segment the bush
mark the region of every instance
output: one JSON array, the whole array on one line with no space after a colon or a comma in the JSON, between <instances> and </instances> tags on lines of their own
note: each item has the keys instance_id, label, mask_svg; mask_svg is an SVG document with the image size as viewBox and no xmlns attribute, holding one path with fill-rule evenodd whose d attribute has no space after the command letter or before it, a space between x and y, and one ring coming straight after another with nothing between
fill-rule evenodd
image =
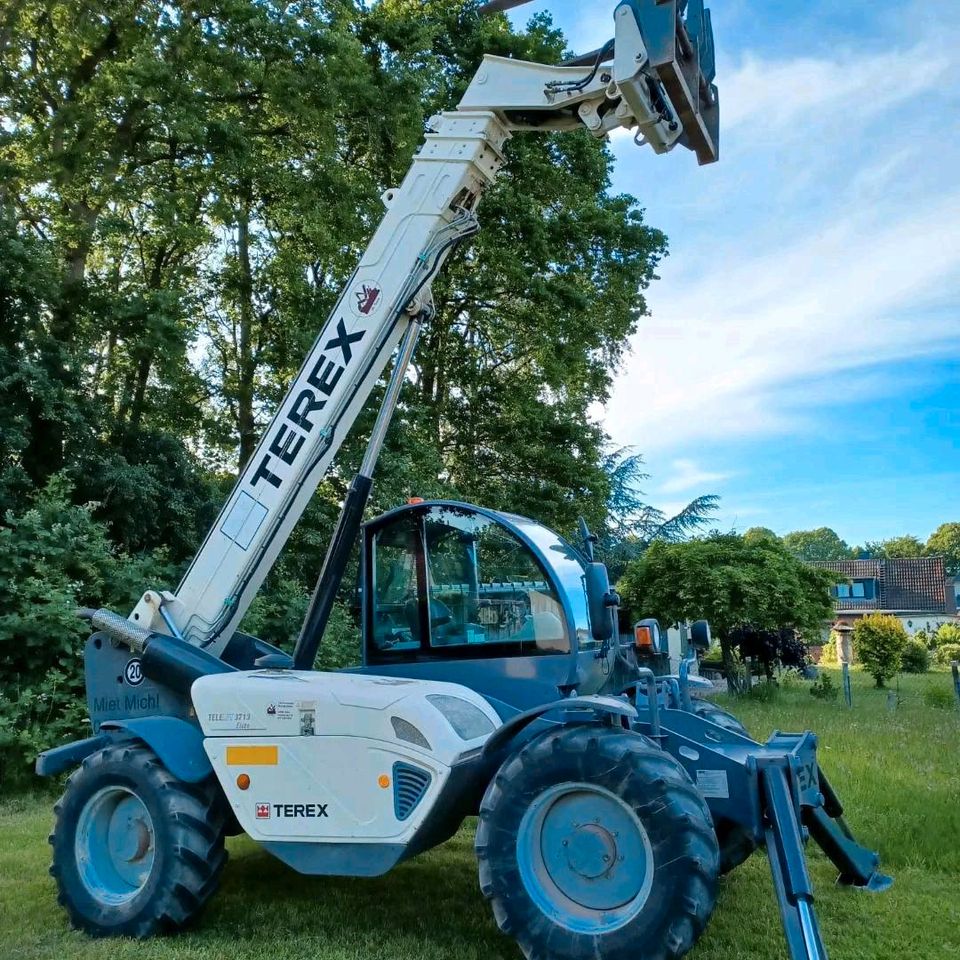
<instances>
[{"instance_id":1,"label":"bush","mask_svg":"<svg viewBox=\"0 0 960 960\"><path fill-rule=\"evenodd\" d=\"M952 660L960 661L960 643L946 643L937 647L934 656L936 662L941 665L949 666Z\"/></svg>"},{"instance_id":2,"label":"bush","mask_svg":"<svg viewBox=\"0 0 960 960\"><path fill-rule=\"evenodd\" d=\"M33 504L19 515L9 511L0 527L0 649L4 650L3 671L0 675L0 783L25 778L37 753L63 740L89 735L83 677L83 649L89 628L73 614L77 606L108 606L125 612L131 609L147 584L175 582L175 574L158 554L133 558L115 551L108 539L105 525L93 518L94 505L76 506L69 502L70 486L57 476L37 496Z\"/></svg>"},{"instance_id":3,"label":"bush","mask_svg":"<svg viewBox=\"0 0 960 960\"><path fill-rule=\"evenodd\" d=\"M731 630L728 636L729 641L733 644L744 662L756 662L760 664L767 679L772 681L776 667L801 669L809 662L806 644L799 637L797 631L791 628L775 629L762 629L748 623L739 626Z\"/></svg>"},{"instance_id":4,"label":"bush","mask_svg":"<svg viewBox=\"0 0 960 960\"><path fill-rule=\"evenodd\" d=\"M941 625L932 638L932 644L935 649L945 645L960 645L960 625L950 623L946 623Z\"/></svg>"},{"instance_id":5,"label":"bush","mask_svg":"<svg viewBox=\"0 0 960 960\"><path fill-rule=\"evenodd\" d=\"M831 631L829 639L823 646L820 659L820 664L827 665L838 665L839 659L837 649L837 636L835 632Z\"/></svg>"},{"instance_id":6,"label":"bush","mask_svg":"<svg viewBox=\"0 0 960 960\"><path fill-rule=\"evenodd\" d=\"M915 638L905 644L901 657L901 668L904 673L919 674L926 673L929 669L930 657L926 646Z\"/></svg>"},{"instance_id":7,"label":"bush","mask_svg":"<svg viewBox=\"0 0 960 960\"><path fill-rule=\"evenodd\" d=\"M936 686L925 689L923 693L923 698L925 705L939 709L950 709L956 707L957 703L957 697L949 687Z\"/></svg>"},{"instance_id":8,"label":"bush","mask_svg":"<svg viewBox=\"0 0 960 960\"><path fill-rule=\"evenodd\" d=\"M839 688L834 682L832 677L828 672L823 671L811 686L810 693L818 699L826 701L833 701L837 699L839 695Z\"/></svg>"},{"instance_id":9,"label":"bush","mask_svg":"<svg viewBox=\"0 0 960 960\"><path fill-rule=\"evenodd\" d=\"M887 680L895 676L900 669L902 652L908 641L909 637L902 623L895 617L882 614L871 614L859 620L854 627L853 642L858 658L868 673L874 677L877 687L882 688Z\"/></svg>"}]
</instances>

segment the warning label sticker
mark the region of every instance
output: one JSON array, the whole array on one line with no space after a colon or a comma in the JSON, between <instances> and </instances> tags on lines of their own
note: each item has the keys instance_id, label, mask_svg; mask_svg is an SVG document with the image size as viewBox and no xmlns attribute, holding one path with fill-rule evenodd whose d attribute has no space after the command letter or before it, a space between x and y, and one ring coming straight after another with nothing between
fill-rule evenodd
<instances>
[{"instance_id":1,"label":"warning label sticker","mask_svg":"<svg viewBox=\"0 0 960 960\"><path fill-rule=\"evenodd\" d=\"M697 787L705 798L719 798L728 799L730 795L726 770L696 770L696 777Z\"/></svg>"}]
</instances>

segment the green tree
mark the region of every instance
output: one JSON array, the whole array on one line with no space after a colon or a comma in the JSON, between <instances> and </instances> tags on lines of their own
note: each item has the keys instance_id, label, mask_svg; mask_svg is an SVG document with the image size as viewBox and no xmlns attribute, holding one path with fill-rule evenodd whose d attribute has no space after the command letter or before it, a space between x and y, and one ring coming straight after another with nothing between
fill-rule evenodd
<instances>
[{"instance_id":1,"label":"green tree","mask_svg":"<svg viewBox=\"0 0 960 960\"><path fill-rule=\"evenodd\" d=\"M917 558L924 555L924 545L917 537L908 534L881 541L867 542L866 549L871 557L885 559L908 558Z\"/></svg>"},{"instance_id":2,"label":"green tree","mask_svg":"<svg viewBox=\"0 0 960 960\"><path fill-rule=\"evenodd\" d=\"M394 432L408 450L423 450L421 482L425 491L439 490L538 517L569 532L583 513L597 529L603 522L610 481L603 465L608 440L590 413L591 406L607 398L613 370L646 308L643 294L665 249L664 235L646 225L634 197L610 194L612 155L604 144L585 134L518 134L508 142L504 171L479 206L480 234L454 257L433 286L438 315L424 335L416 359L416 378ZM479 18L473 5L430 2L419 6L416 24L403 0L385 0L371 8L370 24L401 62L418 61L426 82L426 111L453 107L485 52L557 63L566 54L563 37L541 16L523 33L512 32L506 18Z\"/></svg>"},{"instance_id":3,"label":"green tree","mask_svg":"<svg viewBox=\"0 0 960 960\"><path fill-rule=\"evenodd\" d=\"M891 679L900 670L902 654L909 640L909 636L903 624L895 617L878 613L865 616L856 622L853 634L853 643L858 659L870 675L874 677L877 689L884 687L885 681Z\"/></svg>"},{"instance_id":4,"label":"green tree","mask_svg":"<svg viewBox=\"0 0 960 960\"><path fill-rule=\"evenodd\" d=\"M930 536L924 548L924 554L944 557L947 576L960 576L960 522L949 522L940 525Z\"/></svg>"},{"instance_id":5,"label":"green tree","mask_svg":"<svg viewBox=\"0 0 960 960\"><path fill-rule=\"evenodd\" d=\"M505 17L479 17L476 2L311 0L292 5L269 0L213 0L198 7L143 0L52 1L8 4L0 13L0 457L0 500L17 519L30 511L52 477L68 481L59 495L65 514L79 508L120 556L149 556L161 548L178 564L194 552L269 413L279 400L379 219L382 190L398 184L422 138L424 116L454 106L484 52L554 62L566 56L563 38L542 15L520 31ZM611 192L611 150L585 133L517 136L509 143L504 174L479 208L483 231L453 258L433 288L439 316L425 333L379 467L371 511L411 494L454 496L531 514L570 533L581 513L599 530L626 474L610 464L608 437L589 411L608 396L612 374L647 307L643 296L667 247L663 234L646 224L637 199ZM345 443L337 466L313 500L250 621L274 640L292 637L348 478L359 461L374 411L372 402ZM684 535L710 510L708 498L671 519L650 508L614 519L639 542ZM85 567L75 589L95 603L128 603ZM173 573L131 560L140 586L173 587ZM76 626L53 626L70 643Z\"/></svg>"},{"instance_id":6,"label":"green tree","mask_svg":"<svg viewBox=\"0 0 960 960\"><path fill-rule=\"evenodd\" d=\"M640 486L650 476L645 472L642 456L631 452L628 448L618 448L606 455L604 467L608 480L608 492L605 524L601 527L600 550L613 582L621 576L629 562L637 557L654 541L677 542L687 538L712 520L720 499L714 495L703 495L694 499L672 517L646 502Z\"/></svg>"},{"instance_id":7,"label":"green tree","mask_svg":"<svg viewBox=\"0 0 960 960\"><path fill-rule=\"evenodd\" d=\"M764 542L771 542L775 543L782 542L780 537L774 531L769 528L761 526L757 526L749 528L744 532L743 537L746 544L750 544Z\"/></svg>"},{"instance_id":8,"label":"green tree","mask_svg":"<svg viewBox=\"0 0 960 960\"><path fill-rule=\"evenodd\" d=\"M792 532L785 535L782 539L784 546L799 559L806 561L832 561L850 558L850 548L835 531L828 527L822 527L813 530Z\"/></svg>"},{"instance_id":9,"label":"green tree","mask_svg":"<svg viewBox=\"0 0 960 960\"><path fill-rule=\"evenodd\" d=\"M624 604L633 617L656 616L664 625L705 617L720 640L725 667L734 689L739 689L734 653L736 630L749 625L755 631L797 630L806 637L816 637L833 611L829 593L833 576L801 562L780 543L763 539L749 544L739 535L715 533L707 537L677 544L654 543L640 559L631 563L617 585Z\"/></svg>"}]
</instances>

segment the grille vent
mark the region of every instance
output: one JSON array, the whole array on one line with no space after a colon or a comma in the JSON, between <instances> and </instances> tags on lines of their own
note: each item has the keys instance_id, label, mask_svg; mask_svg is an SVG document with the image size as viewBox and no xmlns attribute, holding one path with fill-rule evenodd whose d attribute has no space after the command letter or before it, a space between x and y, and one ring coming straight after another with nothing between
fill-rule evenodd
<instances>
[{"instance_id":1,"label":"grille vent","mask_svg":"<svg viewBox=\"0 0 960 960\"><path fill-rule=\"evenodd\" d=\"M429 772L413 765L402 762L396 762L393 766L394 798L395 813L398 820L402 821L408 818L423 798L430 785L432 778Z\"/></svg>"}]
</instances>

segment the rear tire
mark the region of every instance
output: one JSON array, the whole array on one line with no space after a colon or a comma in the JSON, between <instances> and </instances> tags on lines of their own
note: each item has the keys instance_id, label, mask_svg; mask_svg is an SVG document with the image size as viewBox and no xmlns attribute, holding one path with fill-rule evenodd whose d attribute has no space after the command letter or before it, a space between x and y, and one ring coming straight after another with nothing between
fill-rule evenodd
<instances>
[{"instance_id":1,"label":"rear tire","mask_svg":"<svg viewBox=\"0 0 960 960\"><path fill-rule=\"evenodd\" d=\"M692 712L704 719L733 732L751 739L750 735L740 720L730 713L710 702L702 699L694 699L692 703Z\"/></svg>"},{"instance_id":2,"label":"rear tire","mask_svg":"<svg viewBox=\"0 0 960 960\"><path fill-rule=\"evenodd\" d=\"M65 792L55 807L56 823L50 838L54 857L50 872L57 882L60 904L65 907L72 925L94 936L130 936L140 938L182 927L198 913L216 889L225 861L222 805L214 781L191 785L175 779L148 747L134 741L109 746L87 757L68 780Z\"/></svg>"},{"instance_id":3,"label":"rear tire","mask_svg":"<svg viewBox=\"0 0 960 960\"><path fill-rule=\"evenodd\" d=\"M746 861L758 847L752 836L743 826L733 821L720 818L714 822L720 849L720 874L726 874ZM730 731L751 739L750 735L740 720L730 713L705 700L693 700L693 712L698 716Z\"/></svg>"},{"instance_id":4,"label":"rear tire","mask_svg":"<svg viewBox=\"0 0 960 960\"><path fill-rule=\"evenodd\" d=\"M718 866L717 842L706 803L678 762L639 735L615 728L576 725L549 732L531 741L504 763L488 787L482 803L476 841L481 891L490 901L499 929L516 939L527 960L673 960L687 954L702 933L714 907Z\"/></svg>"}]
</instances>

